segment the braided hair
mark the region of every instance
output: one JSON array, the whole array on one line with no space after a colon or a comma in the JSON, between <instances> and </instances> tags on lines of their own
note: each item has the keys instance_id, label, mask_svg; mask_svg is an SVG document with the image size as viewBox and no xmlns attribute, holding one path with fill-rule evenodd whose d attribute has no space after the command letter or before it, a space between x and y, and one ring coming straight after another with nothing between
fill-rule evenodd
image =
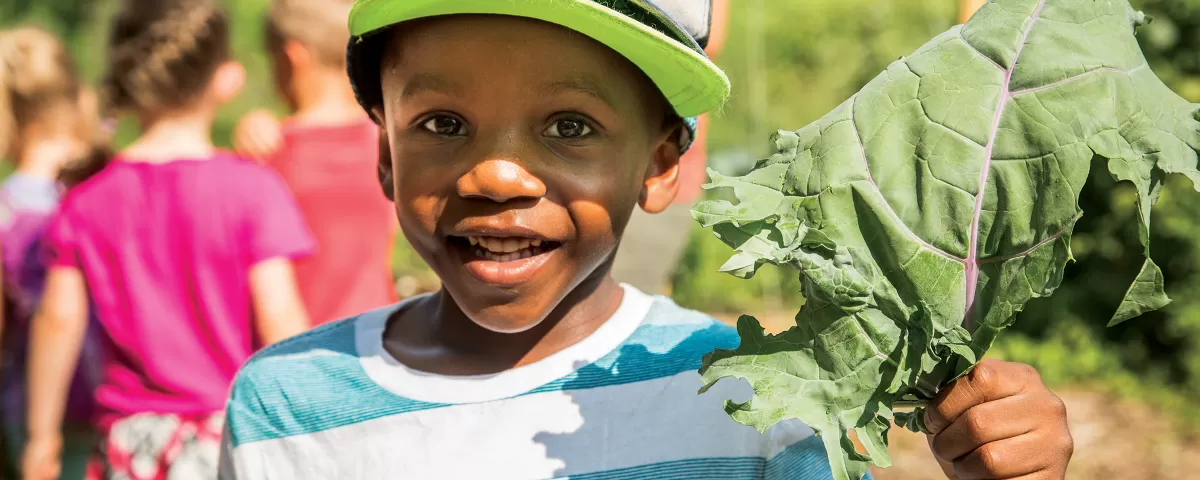
<instances>
[{"instance_id":1,"label":"braided hair","mask_svg":"<svg viewBox=\"0 0 1200 480\"><path fill-rule=\"evenodd\" d=\"M108 113L156 114L187 107L205 90L218 68L230 59L229 30L226 14L214 0L125 0L123 7L113 22L109 46L109 66L102 82L102 104Z\"/></svg>"},{"instance_id":2,"label":"braided hair","mask_svg":"<svg viewBox=\"0 0 1200 480\"><path fill-rule=\"evenodd\" d=\"M107 118L124 113L153 116L188 107L204 92L219 67L231 58L227 16L215 0L125 0L111 27L108 49L109 64L100 86L100 108ZM65 169L59 176L67 186L77 185L103 170L111 161L112 155L109 149L95 149L89 157Z\"/></svg>"}]
</instances>

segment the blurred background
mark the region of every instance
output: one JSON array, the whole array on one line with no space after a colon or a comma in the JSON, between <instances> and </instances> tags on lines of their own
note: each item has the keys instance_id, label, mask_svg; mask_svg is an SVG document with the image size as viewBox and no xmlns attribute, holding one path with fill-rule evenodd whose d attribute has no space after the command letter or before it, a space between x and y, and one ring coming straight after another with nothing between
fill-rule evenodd
<instances>
[{"instance_id":1,"label":"blurred background","mask_svg":"<svg viewBox=\"0 0 1200 480\"><path fill-rule=\"evenodd\" d=\"M1200 415L1194 409L1200 402L1200 202L1185 179L1173 178L1154 214L1152 253L1164 270L1173 305L1110 330L1104 327L1141 263L1135 223L1134 192L1103 175L1093 175L1080 200L1085 213L1072 242L1076 262L1068 268L1063 285L1052 298L1033 301L992 352L995 357L1033 364L1068 403L1077 450L1070 478L1200 478ZM959 21L978 2L970 0L735 0L731 5L728 41L719 62L730 75L734 90L730 105L713 117L709 141L709 166L727 174L743 174L768 151L767 134L776 129L799 129L845 100L890 63ZM796 272L767 268L749 282L715 272L730 254L727 246L696 227L673 277L670 294L681 304L731 320L743 312L758 316L774 330L785 329L802 300ZM1200 0L1132 0L1155 20L1138 34L1155 71L1182 96L1200 102ZM1 0L0 27L31 21L63 36L80 63L86 79L95 81L102 71L107 20L116 8L116 0ZM215 141L227 146L236 120L256 107L283 110L274 93L262 36L266 0L239 0L225 2L234 23L234 50L249 72L249 83L239 99L226 108L216 126ZM880 480L939 478L921 437L897 432L893 439L895 468L875 473ZM401 239L396 245L393 268L402 297L437 288L436 279ZM131 124L119 127L118 144L136 136Z\"/></svg>"}]
</instances>

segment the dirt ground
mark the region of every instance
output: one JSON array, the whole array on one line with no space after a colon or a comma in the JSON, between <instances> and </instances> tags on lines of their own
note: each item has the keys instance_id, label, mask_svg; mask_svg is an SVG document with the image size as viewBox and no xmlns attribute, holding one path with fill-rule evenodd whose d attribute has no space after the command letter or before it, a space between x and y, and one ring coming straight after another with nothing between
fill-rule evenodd
<instances>
[{"instance_id":1,"label":"dirt ground","mask_svg":"<svg viewBox=\"0 0 1200 480\"><path fill-rule=\"evenodd\" d=\"M1185 438L1173 429L1170 420L1146 405L1115 399L1109 395L1093 392L1085 388L1069 388L1056 390L1067 404L1070 428L1076 447L1067 478L1071 480L1200 480L1200 438ZM876 469L871 474L878 480L924 480L944 478L928 449L924 436L893 427L890 441L893 466L888 469ZM787 314L760 319L768 332L777 333L791 326L793 321ZM737 318L729 317L721 320L735 322Z\"/></svg>"}]
</instances>

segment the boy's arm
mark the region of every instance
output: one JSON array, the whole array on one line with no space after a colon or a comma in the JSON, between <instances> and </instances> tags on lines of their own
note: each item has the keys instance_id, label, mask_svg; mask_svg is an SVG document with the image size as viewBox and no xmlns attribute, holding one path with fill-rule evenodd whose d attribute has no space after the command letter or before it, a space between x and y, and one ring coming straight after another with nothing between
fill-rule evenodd
<instances>
[{"instance_id":1,"label":"boy's arm","mask_svg":"<svg viewBox=\"0 0 1200 480\"><path fill-rule=\"evenodd\" d=\"M969 373L943 390L926 412L925 424L932 433L929 439L931 449L950 479L985 479L1060 480L1065 477L1067 466L1073 452L1073 440L1069 431L1064 403L1045 386L1036 370L1028 365L984 359Z\"/></svg>"},{"instance_id":2,"label":"boy's arm","mask_svg":"<svg viewBox=\"0 0 1200 480\"><path fill-rule=\"evenodd\" d=\"M51 267L46 282L46 287L40 307L32 322L28 379L29 383L27 421L28 439L22 465L28 478L57 478L63 418L70 382L78 361L87 327L88 304L86 286L82 272L75 267Z\"/></svg>"},{"instance_id":3,"label":"boy's arm","mask_svg":"<svg viewBox=\"0 0 1200 480\"><path fill-rule=\"evenodd\" d=\"M253 304L256 316L256 327L259 335L265 344L269 345L301 333L309 327L310 321L300 296L296 281L292 262L286 258L278 257L261 261L252 267L250 273L250 284Z\"/></svg>"}]
</instances>

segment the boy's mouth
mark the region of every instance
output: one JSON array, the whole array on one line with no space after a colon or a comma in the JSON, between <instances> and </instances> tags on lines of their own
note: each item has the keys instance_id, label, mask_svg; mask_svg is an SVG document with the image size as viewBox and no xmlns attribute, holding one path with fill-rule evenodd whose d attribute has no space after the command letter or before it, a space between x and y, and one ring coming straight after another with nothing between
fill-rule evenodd
<instances>
[{"instance_id":1,"label":"boy's mouth","mask_svg":"<svg viewBox=\"0 0 1200 480\"><path fill-rule=\"evenodd\" d=\"M472 248L474 253L477 257L496 262L509 262L526 259L541 254L554 247L553 242L547 242L540 239L519 238L511 237L506 238L479 236L470 236L465 237Z\"/></svg>"},{"instance_id":2,"label":"boy's mouth","mask_svg":"<svg viewBox=\"0 0 1200 480\"><path fill-rule=\"evenodd\" d=\"M469 235L466 236L449 236L448 240L452 250L456 251L471 274L485 283L503 286L514 286L527 282L559 248L561 243L537 238Z\"/></svg>"}]
</instances>

